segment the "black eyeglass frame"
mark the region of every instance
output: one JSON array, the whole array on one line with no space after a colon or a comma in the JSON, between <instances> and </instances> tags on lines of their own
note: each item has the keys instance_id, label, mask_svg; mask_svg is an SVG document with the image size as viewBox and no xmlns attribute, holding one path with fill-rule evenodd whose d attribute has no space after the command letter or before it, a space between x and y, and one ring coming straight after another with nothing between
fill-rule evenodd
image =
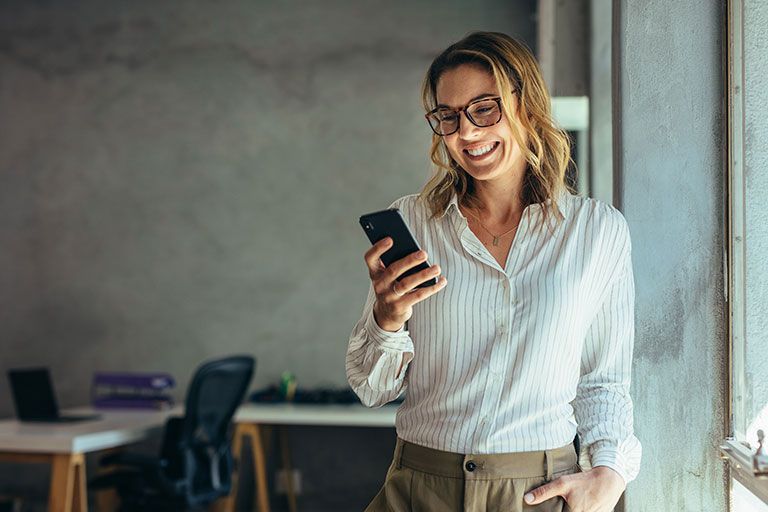
<instances>
[{"instance_id":1,"label":"black eyeglass frame","mask_svg":"<svg viewBox=\"0 0 768 512\"><path fill-rule=\"evenodd\" d=\"M435 134L439 136L446 136L455 133L459 130L461 117L459 113L464 112L466 118L474 125L480 128L489 127L499 123L503 116L503 110L501 104L501 97L488 97L475 100L462 107L454 108L438 107L425 114L425 117L430 127ZM499 119L493 123L486 125L481 125L476 122L467 111L468 108L475 104L490 100L495 101L499 109ZM439 133L430 121L430 116L439 111L451 111L457 114L457 124L456 129L448 133Z\"/></svg>"}]
</instances>

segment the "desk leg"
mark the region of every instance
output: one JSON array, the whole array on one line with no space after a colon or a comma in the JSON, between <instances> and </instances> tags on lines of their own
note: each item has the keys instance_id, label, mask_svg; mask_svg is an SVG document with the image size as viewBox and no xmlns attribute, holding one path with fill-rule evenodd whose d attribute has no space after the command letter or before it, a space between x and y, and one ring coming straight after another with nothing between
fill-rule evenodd
<instances>
[{"instance_id":1,"label":"desk leg","mask_svg":"<svg viewBox=\"0 0 768 512\"><path fill-rule=\"evenodd\" d=\"M251 424L247 426L247 431L251 438L252 454L254 465L254 475L256 482L256 491L255 502L258 506L257 510L263 512L269 512L269 498L266 479L266 461L264 452L264 448L261 437L261 430L259 424Z\"/></svg>"},{"instance_id":2,"label":"desk leg","mask_svg":"<svg viewBox=\"0 0 768 512\"><path fill-rule=\"evenodd\" d=\"M227 512L234 512L236 498L239 486L239 473L242 462L242 456L243 436L251 437L252 454L254 469L254 477L256 486L254 498L254 509L258 512L270 512L266 478L266 464L260 426L256 424L244 423L237 423L233 439L233 454L237 462L237 468L232 477L232 491L230 495L222 500L220 510Z\"/></svg>"},{"instance_id":3,"label":"desk leg","mask_svg":"<svg viewBox=\"0 0 768 512\"><path fill-rule=\"evenodd\" d=\"M280 426L281 449L283 469L286 479L286 484L288 507L290 512L297 512L297 504L295 492L293 485L293 474L291 461L290 448L287 428L284 426Z\"/></svg>"},{"instance_id":4,"label":"desk leg","mask_svg":"<svg viewBox=\"0 0 768 512\"><path fill-rule=\"evenodd\" d=\"M48 512L87 512L87 501L85 467L85 461L82 452L72 454L54 454L53 457L48 508Z\"/></svg>"}]
</instances>

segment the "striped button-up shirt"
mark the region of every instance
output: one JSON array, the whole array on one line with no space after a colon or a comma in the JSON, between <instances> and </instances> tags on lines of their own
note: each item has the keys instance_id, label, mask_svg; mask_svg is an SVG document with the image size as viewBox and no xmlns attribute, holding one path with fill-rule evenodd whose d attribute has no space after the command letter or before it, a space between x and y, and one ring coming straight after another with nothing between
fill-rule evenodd
<instances>
[{"instance_id":1,"label":"striped button-up shirt","mask_svg":"<svg viewBox=\"0 0 768 512\"><path fill-rule=\"evenodd\" d=\"M553 449L571 443L578 431L582 448L580 462L583 469L598 465L612 467L629 483L638 473L642 448L633 433L633 408L629 393L634 331L634 288L628 227L620 211L600 201L563 194L558 204L565 221L546 223L540 204L525 208L504 267L500 266L467 225L454 197L443 216L430 220L427 205L414 194L397 200L391 207L400 209L432 264L439 264L448 282L446 288L414 306L412 317L400 332L386 332L377 325L373 313L374 294L371 288L361 317L350 336L346 365L348 381L365 405L375 408L397 398L407 387L406 398L397 411L396 428L400 438L430 448L464 454L506 453Z\"/></svg>"}]
</instances>

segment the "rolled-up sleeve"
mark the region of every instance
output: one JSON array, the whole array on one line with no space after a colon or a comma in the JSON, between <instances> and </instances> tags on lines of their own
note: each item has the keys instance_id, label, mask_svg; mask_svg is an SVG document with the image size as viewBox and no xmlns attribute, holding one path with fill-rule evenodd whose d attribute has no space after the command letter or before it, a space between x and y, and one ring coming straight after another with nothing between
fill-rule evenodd
<instances>
[{"instance_id":1,"label":"rolled-up sleeve","mask_svg":"<svg viewBox=\"0 0 768 512\"><path fill-rule=\"evenodd\" d=\"M408 331L403 328L396 332L385 331L378 326L373 315L373 307L375 296L371 285L369 291L362 317L355 326L350 336L346 359L346 373L348 382L363 404L369 407L378 407L397 398L407 386L407 367L413 357L414 347Z\"/></svg>"},{"instance_id":2,"label":"rolled-up sleeve","mask_svg":"<svg viewBox=\"0 0 768 512\"><path fill-rule=\"evenodd\" d=\"M598 466L607 466L618 472L627 484L639 473L642 447L633 430L633 406L629 391L634 339L634 286L629 235L626 230L616 274L605 290L598 310L590 325L583 348L581 362L581 376L573 405L582 447L580 461L583 470Z\"/></svg>"}]
</instances>

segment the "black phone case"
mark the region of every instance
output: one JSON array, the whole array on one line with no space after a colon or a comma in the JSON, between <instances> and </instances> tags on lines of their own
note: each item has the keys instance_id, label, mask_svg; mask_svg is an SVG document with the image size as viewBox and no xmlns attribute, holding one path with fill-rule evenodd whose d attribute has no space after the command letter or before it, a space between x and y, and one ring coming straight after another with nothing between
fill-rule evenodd
<instances>
[{"instance_id":1,"label":"black phone case","mask_svg":"<svg viewBox=\"0 0 768 512\"><path fill-rule=\"evenodd\" d=\"M387 236L391 237L394 243L392 247L382 255L381 259L385 266L389 266L393 262L421 249L411 232L401 212L397 209L389 209L362 215L359 220L360 224L373 245ZM425 261L407 271L397 278L398 282L408 276L430 267L429 263ZM433 278L422 283L418 287L432 286L437 284L437 278Z\"/></svg>"}]
</instances>

